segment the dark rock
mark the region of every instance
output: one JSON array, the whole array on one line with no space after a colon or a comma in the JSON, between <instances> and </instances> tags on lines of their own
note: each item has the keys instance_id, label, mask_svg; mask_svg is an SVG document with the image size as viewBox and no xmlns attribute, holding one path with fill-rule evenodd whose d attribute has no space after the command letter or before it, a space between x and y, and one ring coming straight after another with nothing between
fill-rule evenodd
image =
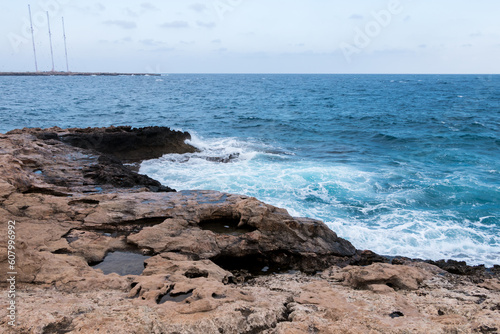
<instances>
[{"instance_id":1,"label":"dark rock","mask_svg":"<svg viewBox=\"0 0 500 334\"><path fill-rule=\"evenodd\" d=\"M412 260L410 258L398 256L396 257L394 257L391 262L394 265L404 265L412 262Z\"/></svg>"},{"instance_id":2,"label":"dark rock","mask_svg":"<svg viewBox=\"0 0 500 334\"><path fill-rule=\"evenodd\" d=\"M48 334L62 334L70 332L73 330L72 319L68 317L64 317L64 318L58 321L53 322L44 327L43 332L43 333Z\"/></svg>"},{"instance_id":3,"label":"dark rock","mask_svg":"<svg viewBox=\"0 0 500 334\"><path fill-rule=\"evenodd\" d=\"M460 275L477 276L481 276L485 274L486 270L484 265L475 266L471 266L467 265L465 261L460 261L450 260L446 261L444 260L434 261L428 260L427 263L434 265L450 273Z\"/></svg>"},{"instance_id":4,"label":"dark rock","mask_svg":"<svg viewBox=\"0 0 500 334\"><path fill-rule=\"evenodd\" d=\"M491 269L491 271L492 273L500 276L500 265L494 265Z\"/></svg>"},{"instance_id":5,"label":"dark rock","mask_svg":"<svg viewBox=\"0 0 500 334\"><path fill-rule=\"evenodd\" d=\"M171 192L175 190L165 186L161 185L161 183L153 179L148 176L136 173L123 165L121 161L111 156L101 155L98 159L98 163L87 167L82 170L85 177L90 178L100 185L107 184L122 188L145 187L154 192Z\"/></svg>"},{"instance_id":6,"label":"dark rock","mask_svg":"<svg viewBox=\"0 0 500 334\"><path fill-rule=\"evenodd\" d=\"M491 334L495 334L499 333L499 332L498 328L494 327L490 327L486 325L482 325L476 329L476 332L484 334L491 333Z\"/></svg>"},{"instance_id":7,"label":"dark rock","mask_svg":"<svg viewBox=\"0 0 500 334\"><path fill-rule=\"evenodd\" d=\"M36 135L38 139L45 140L59 140L58 134L54 132L43 132Z\"/></svg>"},{"instance_id":8,"label":"dark rock","mask_svg":"<svg viewBox=\"0 0 500 334\"><path fill-rule=\"evenodd\" d=\"M239 153L234 153L226 156L220 157L203 157L208 161L212 162L225 163L229 163L236 159L238 159L240 155Z\"/></svg>"},{"instance_id":9,"label":"dark rock","mask_svg":"<svg viewBox=\"0 0 500 334\"><path fill-rule=\"evenodd\" d=\"M156 127L134 128L126 126L119 127L76 129L69 129L69 133L58 136L64 143L81 148L92 149L105 154L111 155L123 161L140 161L150 159L158 158L165 154L174 153L180 154L197 152L197 149L190 145L184 142L192 137L186 132L174 131L167 127Z\"/></svg>"},{"instance_id":10,"label":"dark rock","mask_svg":"<svg viewBox=\"0 0 500 334\"><path fill-rule=\"evenodd\" d=\"M350 263L351 265L366 266L370 265L374 263L388 263L390 262L388 258L379 255L369 250L365 250L361 251L357 251L356 255L353 257Z\"/></svg>"},{"instance_id":11,"label":"dark rock","mask_svg":"<svg viewBox=\"0 0 500 334\"><path fill-rule=\"evenodd\" d=\"M209 273L205 270L202 270L196 267L191 267L193 268L189 268L184 274L187 278L194 278L203 277L207 278Z\"/></svg>"}]
</instances>

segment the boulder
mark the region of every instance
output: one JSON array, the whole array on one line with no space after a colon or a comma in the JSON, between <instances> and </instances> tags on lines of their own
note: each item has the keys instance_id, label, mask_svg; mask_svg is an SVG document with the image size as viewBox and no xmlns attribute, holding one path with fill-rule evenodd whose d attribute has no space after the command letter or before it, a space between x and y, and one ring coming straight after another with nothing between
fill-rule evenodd
<instances>
[{"instance_id":1,"label":"boulder","mask_svg":"<svg viewBox=\"0 0 500 334\"><path fill-rule=\"evenodd\" d=\"M371 265L362 267L354 266L349 266L343 269L341 275L344 284L348 285L355 288L364 289L370 289L374 291L385 292L388 290L384 288L380 289L382 285L392 289L405 290L417 290L422 282L426 279L430 277L429 273L421 269L403 265L395 265L384 263L376 263Z\"/></svg>"}]
</instances>

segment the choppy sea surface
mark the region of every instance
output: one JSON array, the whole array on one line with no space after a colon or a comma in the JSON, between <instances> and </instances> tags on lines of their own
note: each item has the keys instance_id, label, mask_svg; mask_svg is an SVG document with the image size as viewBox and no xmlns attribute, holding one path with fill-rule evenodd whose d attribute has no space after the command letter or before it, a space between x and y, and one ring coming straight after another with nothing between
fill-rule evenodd
<instances>
[{"instance_id":1,"label":"choppy sea surface","mask_svg":"<svg viewBox=\"0 0 500 334\"><path fill-rule=\"evenodd\" d=\"M76 127L122 125L142 126L161 125L191 132L191 143L203 152L195 154L167 155L158 159L143 162L140 171L176 189L209 189L250 195L274 205L286 208L293 215L321 219L339 235L351 241L357 248L370 249L381 254L423 258L464 260L471 264L500 264L500 76L473 75L175 75L156 77L0 77L0 133L22 127Z\"/></svg>"}]
</instances>

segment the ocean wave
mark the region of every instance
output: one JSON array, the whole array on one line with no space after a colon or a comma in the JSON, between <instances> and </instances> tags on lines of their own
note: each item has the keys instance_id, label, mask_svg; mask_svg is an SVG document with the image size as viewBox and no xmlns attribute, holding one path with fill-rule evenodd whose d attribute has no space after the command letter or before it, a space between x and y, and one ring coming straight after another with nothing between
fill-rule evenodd
<instances>
[{"instance_id":1,"label":"ocean wave","mask_svg":"<svg viewBox=\"0 0 500 334\"><path fill-rule=\"evenodd\" d=\"M413 142L417 139L416 138L410 137L405 138L387 134L382 133L378 133L374 135L373 134L372 139L379 142L396 143L408 143Z\"/></svg>"},{"instance_id":2,"label":"ocean wave","mask_svg":"<svg viewBox=\"0 0 500 334\"><path fill-rule=\"evenodd\" d=\"M139 171L179 190L194 189L208 189L253 196L270 204L287 209L292 215L313 217L324 221L341 236L351 241L356 247L370 249L385 255L399 255L432 259L450 258L475 264L484 263L492 266L498 259L491 256L500 254L500 223L494 209L500 201L493 186L489 185L464 172L458 171L444 178L441 172L430 173L411 164L400 163L379 168L359 168L352 164L335 164L314 160L305 160L284 149L256 140L231 137L215 138L204 138L194 133L189 143L198 148L201 152L181 155L169 154L160 158L143 162Z\"/></svg>"},{"instance_id":3,"label":"ocean wave","mask_svg":"<svg viewBox=\"0 0 500 334\"><path fill-rule=\"evenodd\" d=\"M497 264L500 257L500 240L498 227L494 230L475 225L465 226L458 220L449 220L437 215L419 211L409 210L400 210L389 214L378 216L376 224L350 219L337 218L326 222L329 227L336 231L338 235L351 241L355 247L362 249L369 249L381 254L392 256L404 255L408 257L434 260L447 259L461 260L473 265L484 264L489 267Z\"/></svg>"}]
</instances>

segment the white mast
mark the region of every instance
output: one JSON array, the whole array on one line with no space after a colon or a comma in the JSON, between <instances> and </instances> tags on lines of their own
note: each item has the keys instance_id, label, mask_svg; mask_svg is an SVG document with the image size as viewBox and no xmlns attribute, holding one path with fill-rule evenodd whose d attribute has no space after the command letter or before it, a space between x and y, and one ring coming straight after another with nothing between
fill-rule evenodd
<instances>
[{"instance_id":1,"label":"white mast","mask_svg":"<svg viewBox=\"0 0 500 334\"><path fill-rule=\"evenodd\" d=\"M34 31L32 21L31 9L29 3L28 5L30 20L30 22L32 38L33 50L34 54L35 66L36 72L38 72L37 60L36 56L36 52L34 36Z\"/></svg>"},{"instance_id":2,"label":"white mast","mask_svg":"<svg viewBox=\"0 0 500 334\"><path fill-rule=\"evenodd\" d=\"M47 19L49 34L50 47L51 51L52 65L52 72L54 72L55 71L54 64L53 50L52 45L51 33L50 26L49 14L47 10Z\"/></svg>"},{"instance_id":3,"label":"white mast","mask_svg":"<svg viewBox=\"0 0 500 334\"><path fill-rule=\"evenodd\" d=\"M69 72L68 57L67 51L66 36L65 32L64 17L62 17L63 36L64 38L65 54L66 60L67 72Z\"/></svg>"}]
</instances>

